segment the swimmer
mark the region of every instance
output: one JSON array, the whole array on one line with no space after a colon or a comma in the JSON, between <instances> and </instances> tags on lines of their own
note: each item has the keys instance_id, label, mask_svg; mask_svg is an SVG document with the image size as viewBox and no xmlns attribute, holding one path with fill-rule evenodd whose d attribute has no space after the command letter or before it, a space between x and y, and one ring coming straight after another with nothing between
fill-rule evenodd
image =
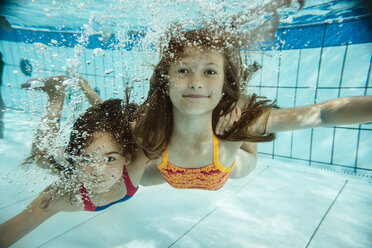
<instances>
[{"instance_id":1,"label":"swimmer","mask_svg":"<svg viewBox=\"0 0 372 248\"><path fill-rule=\"evenodd\" d=\"M48 124L39 128L32 149L32 153L27 162L34 162L43 168L49 169L63 176L63 181L48 187L22 212L13 218L0 225L0 247L7 247L22 238L53 215L61 211L99 211L107 208L112 205L129 199L136 193L147 159L134 143L128 126L132 119L131 117L137 106L133 104L128 104L123 107L120 99L114 99L103 102L90 87L87 81L81 78L79 82L90 103L94 105L75 121L69 143L64 151L65 161L57 162L58 156L53 155L53 149L46 149L46 147L54 145L52 141L55 137L59 125L66 87L63 83L67 78L63 76L55 76L45 79L29 81L23 84L23 88L33 87L35 89L42 90L48 94L49 101L43 122ZM44 143L41 147L37 142ZM226 116L220 118L225 121ZM231 115L234 119L236 115Z\"/></svg>"},{"instance_id":2,"label":"swimmer","mask_svg":"<svg viewBox=\"0 0 372 248\"><path fill-rule=\"evenodd\" d=\"M42 168L50 168L54 171L58 171L61 176L60 182L50 186L40 195L21 213L0 226L0 247L6 247L12 244L34 229L50 217L61 211L99 211L105 209L114 204L128 200L136 193L144 167L145 162L137 159L141 164L131 163L136 157L138 152L130 131L131 116L137 107L135 104L123 104L122 100L112 99L97 104L97 98L92 98L91 102L96 104L79 117L74 123L69 142L64 152L64 161L60 161L52 154L47 154L53 150L42 150L36 145L33 149L33 158ZM49 103L46 117L60 117L60 107L63 103L65 88L62 82L66 80L66 76L58 76L43 80L44 84L42 90L49 95ZM51 128L55 129L59 120L53 120ZM58 111L54 115L50 111ZM62 190L64 194L57 194ZM51 198L54 202L48 202Z\"/></svg>"},{"instance_id":3,"label":"swimmer","mask_svg":"<svg viewBox=\"0 0 372 248\"><path fill-rule=\"evenodd\" d=\"M351 97L335 99L312 105L292 108L278 109L268 99L254 95L245 95L242 89L252 73L257 70L257 66L249 67L243 65L240 53L240 38L208 28L171 32L167 44L163 47L161 57L151 77L148 97L137 113L133 134L138 144L144 151L143 155L151 159L144 172L140 184L146 186L167 183L176 188L189 189L219 190L229 178L241 178L247 176L255 167L255 157L240 148L246 144L271 141L275 138L275 133L279 132L327 126L372 122L372 96ZM226 115L234 111L237 104L241 106L241 118L227 131L216 122L220 114ZM250 72L245 68L251 68Z\"/></svg>"}]
</instances>

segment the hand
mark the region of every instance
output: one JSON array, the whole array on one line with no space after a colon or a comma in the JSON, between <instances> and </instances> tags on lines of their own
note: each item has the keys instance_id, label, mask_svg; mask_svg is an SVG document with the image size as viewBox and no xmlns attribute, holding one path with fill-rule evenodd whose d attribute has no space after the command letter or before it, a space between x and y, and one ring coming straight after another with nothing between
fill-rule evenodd
<instances>
[{"instance_id":1,"label":"hand","mask_svg":"<svg viewBox=\"0 0 372 248\"><path fill-rule=\"evenodd\" d=\"M45 78L35 79L31 79L22 84L21 83L21 88L40 90L46 93L50 96L62 95L64 96L67 81L67 77L64 75L56 75L58 76L53 76Z\"/></svg>"},{"instance_id":2,"label":"hand","mask_svg":"<svg viewBox=\"0 0 372 248\"><path fill-rule=\"evenodd\" d=\"M216 127L216 134L218 135L222 135L229 130L233 125L236 122L240 119L241 115L241 108L236 105L233 111L223 116L221 116Z\"/></svg>"}]
</instances>

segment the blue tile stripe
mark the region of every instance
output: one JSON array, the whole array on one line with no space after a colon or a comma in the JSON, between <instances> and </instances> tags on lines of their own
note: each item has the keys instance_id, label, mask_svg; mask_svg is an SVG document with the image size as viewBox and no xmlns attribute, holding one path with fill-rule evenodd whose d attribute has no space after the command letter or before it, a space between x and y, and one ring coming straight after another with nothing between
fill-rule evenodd
<instances>
[{"instance_id":1,"label":"blue tile stripe","mask_svg":"<svg viewBox=\"0 0 372 248\"><path fill-rule=\"evenodd\" d=\"M326 23L289 27L280 27L277 32L277 37L273 44L260 48L263 50L270 50L274 47L278 47L283 50L293 49L314 48L322 47L322 42L324 37L324 42L323 47L336 46L372 42L372 27L369 23L371 20L371 15L357 18L350 18L340 23ZM15 27L10 33L0 29L0 40L28 43L40 43L51 46L68 47L73 47L79 44L77 40L82 33L76 32L72 32L42 29L30 29ZM89 37L89 43L87 47L89 49L101 48L102 49L110 49L119 42L114 35L104 44L99 39L101 36L97 34ZM129 51L145 36L145 31L135 32L128 32L129 39L122 48Z\"/></svg>"}]
</instances>

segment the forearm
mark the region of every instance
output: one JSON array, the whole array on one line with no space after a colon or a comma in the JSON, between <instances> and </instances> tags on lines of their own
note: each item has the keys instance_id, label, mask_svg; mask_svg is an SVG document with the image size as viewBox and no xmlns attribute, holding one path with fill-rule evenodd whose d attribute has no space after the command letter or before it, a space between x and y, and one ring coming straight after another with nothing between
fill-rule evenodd
<instances>
[{"instance_id":1,"label":"forearm","mask_svg":"<svg viewBox=\"0 0 372 248\"><path fill-rule=\"evenodd\" d=\"M94 106L98 104L102 103L102 99L99 96L90 86L87 80L81 78L79 83L83 91L91 106Z\"/></svg>"},{"instance_id":2,"label":"forearm","mask_svg":"<svg viewBox=\"0 0 372 248\"><path fill-rule=\"evenodd\" d=\"M7 247L11 245L32 231L41 224L56 213L55 211L51 211L47 212L43 210L38 206L31 207L31 206L16 216L4 223L0 225L0 247Z\"/></svg>"},{"instance_id":3,"label":"forearm","mask_svg":"<svg viewBox=\"0 0 372 248\"><path fill-rule=\"evenodd\" d=\"M372 122L372 96L361 96L355 97L342 98L330 100L320 104L321 106L321 119L322 125L328 126L331 125L346 125L362 123Z\"/></svg>"},{"instance_id":4,"label":"forearm","mask_svg":"<svg viewBox=\"0 0 372 248\"><path fill-rule=\"evenodd\" d=\"M292 108L282 109L276 109L268 111L261 116L254 124L251 128L253 132L258 134L269 133L274 133L284 131L288 131L326 126L347 125L372 122L372 96L360 96L358 97L351 97L334 99L317 104Z\"/></svg>"}]
</instances>

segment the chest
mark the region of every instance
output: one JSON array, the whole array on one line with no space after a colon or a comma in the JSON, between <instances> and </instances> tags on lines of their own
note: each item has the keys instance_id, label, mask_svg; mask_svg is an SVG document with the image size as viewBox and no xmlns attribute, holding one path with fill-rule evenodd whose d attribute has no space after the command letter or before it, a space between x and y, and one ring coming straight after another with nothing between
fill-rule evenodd
<instances>
[{"instance_id":1,"label":"chest","mask_svg":"<svg viewBox=\"0 0 372 248\"><path fill-rule=\"evenodd\" d=\"M177 145L173 144L169 144L168 149L168 162L179 167L188 168L201 168L216 162L217 159L221 165L227 168L229 168L234 161L236 153L239 148L241 144L239 145L240 142L233 142L225 141L221 140L217 142L213 142L213 140L209 140L211 141L202 142L192 145L182 144L182 142L178 142Z\"/></svg>"}]
</instances>

